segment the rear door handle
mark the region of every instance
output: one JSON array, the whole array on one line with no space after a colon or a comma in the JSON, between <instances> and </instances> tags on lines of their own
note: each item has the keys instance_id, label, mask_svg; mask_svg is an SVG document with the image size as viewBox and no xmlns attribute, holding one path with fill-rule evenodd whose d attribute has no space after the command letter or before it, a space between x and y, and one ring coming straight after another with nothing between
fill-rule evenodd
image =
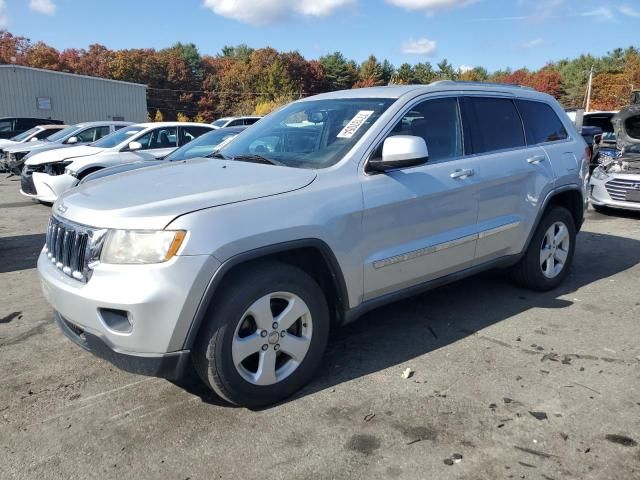
<instances>
[{"instance_id":1,"label":"rear door handle","mask_svg":"<svg viewBox=\"0 0 640 480\"><path fill-rule=\"evenodd\" d=\"M530 164L538 164L546 159L545 155L536 155L527 159L527 162Z\"/></svg>"},{"instance_id":2,"label":"rear door handle","mask_svg":"<svg viewBox=\"0 0 640 480\"><path fill-rule=\"evenodd\" d=\"M474 175L475 171L472 169L458 169L456 170L450 174L450 178L455 179L464 179Z\"/></svg>"}]
</instances>

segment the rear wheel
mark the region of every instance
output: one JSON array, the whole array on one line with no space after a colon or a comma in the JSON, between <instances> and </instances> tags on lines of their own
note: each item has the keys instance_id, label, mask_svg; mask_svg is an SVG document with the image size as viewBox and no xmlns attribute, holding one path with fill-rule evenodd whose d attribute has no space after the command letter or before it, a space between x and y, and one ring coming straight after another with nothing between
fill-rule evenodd
<instances>
[{"instance_id":1,"label":"rear wheel","mask_svg":"<svg viewBox=\"0 0 640 480\"><path fill-rule=\"evenodd\" d=\"M195 367L203 381L222 397L232 403L249 407L259 407L275 403L293 394L312 379L321 362L329 334L329 313L324 293L313 279L304 272L290 265L274 262L264 262L231 274L225 281L227 285L214 300L208 315L207 322L199 336L193 356Z\"/></svg>"},{"instance_id":2,"label":"rear wheel","mask_svg":"<svg viewBox=\"0 0 640 480\"><path fill-rule=\"evenodd\" d=\"M568 210L562 207L554 207L545 214L538 226L528 248L520 262L513 267L511 271L512 277L519 285L536 290L544 291L556 288L564 279L568 273L574 255L576 234L575 223L572 216Z\"/></svg>"}]
</instances>

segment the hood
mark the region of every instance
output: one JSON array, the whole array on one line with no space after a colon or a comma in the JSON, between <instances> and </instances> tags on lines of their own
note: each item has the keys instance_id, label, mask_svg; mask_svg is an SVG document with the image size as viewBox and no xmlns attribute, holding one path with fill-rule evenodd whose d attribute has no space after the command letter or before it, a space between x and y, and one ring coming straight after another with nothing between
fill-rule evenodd
<instances>
[{"instance_id":1,"label":"hood","mask_svg":"<svg viewBox=\"0 0 640 480\"><path fill-rule=\"evenodd\" d=\"M102 152L104 149L94 147L86 145L79 146L74 146L62 149L58 148L48 150L39 152L33 152L30 158L27 159L26 164L29 165L38 165L70 159L92 155Z\"/></svg>"},{"instance_id":2,"label":"hood","mask_svg":"<svg viewBox=\"0 0 640 480\"><path fill-rule=\"evenodd\" d=\"M6 139L0 139L0 149L2 149L9 146L15 145L21 143L12 140Z\"/></svg>"},{"instance_id":3,"label":"hood","mask_svg":"<svg viewBox=\"0 0 640 480\"><path fill-rule=\"evenodd\" d=\"M178 216L198 210L280 194L303 188L315 180L316 174L313 170L204 158L190 160L186 162L167 162L157 166L139 169L89 182L67 191L54 205L53 212L63 214L64 218L86 225L109 228L162 229Z\"/></svg>"},{"instance_id":4,"label":"hood","mask_svg":"<svg viewBox=\"0 0 640 480\"><path fill-rule=\"evenodd\" d=\"M37 140L39 141L27 142L23 142L19 143L13 141L11 145L7 145L2 147L5 151L13 153L18 152L30 151L37 148L47 145L52 145L52 143L44 140Z\"/></svg>"},{"instance_id":5,"label":"hood","mask_svg":"<svg viewBox=\"0 0 640 480\"><path fill-rule=\"evenodd\" d=\"M155 160L146 160L122 164L101 169L84 177L79 183L82 184L102 178L117 174L135 170L142 168L146 168L160 165L162 161L153 159Z\"/></svg>"},{"instance_id":6,"label":"hood","mask_svg":"<svg viewBox=\"0 0 640 480\"><path fill-rule=\"evenodd\" d=\"M619 150L623 150L627 147L635 145L640 143L640 138L635 136L631 137L627 128L628 124L627 122L631 121L636 125L640 125L640 105L633 105L624 108L612 117L611 122L613 124L616 135L616 145Z\"/></svg>"}]
</instances>

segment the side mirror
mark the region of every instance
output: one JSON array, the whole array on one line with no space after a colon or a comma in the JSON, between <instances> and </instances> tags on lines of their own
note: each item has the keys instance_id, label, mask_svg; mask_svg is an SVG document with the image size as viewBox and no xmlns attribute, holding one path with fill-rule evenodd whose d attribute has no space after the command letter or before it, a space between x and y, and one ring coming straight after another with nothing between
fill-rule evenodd
<instances>
[{"instance_id":1,"label":"side mirror","mask_svg":"<svg viewBox=\"0 0 640 480\"><path fill-rule=\"evenodd\" d=\"M390 136L384 141L382 151L382 159L371 160L368 165L371 170L383 172L389 170L411 167L421 165L427 162L428 158L428 151L426 143L422 137L405 135Z\"/></svg>"},{"instance_id":2,"label":"side mirror","mask_svg":"<svg viewBox=\"0 0 640 480\"><path fill-rule=\"evenodd\" d=\"M78 138L75 136L71 136L66 142L67 144L71 144L72 145L78 143Z\"/></svg>"},{"instance_id":3,"label":"side mirror","mask_svg":"<svg viewBox=\"0 0 640 480\"><path fill-rule=\"evenodd\" d=\"M129 143L128 146L129 151L136 151L142 149L142 144L138 142L134 141L133 141Z\"/></svg>"}]
</instances>

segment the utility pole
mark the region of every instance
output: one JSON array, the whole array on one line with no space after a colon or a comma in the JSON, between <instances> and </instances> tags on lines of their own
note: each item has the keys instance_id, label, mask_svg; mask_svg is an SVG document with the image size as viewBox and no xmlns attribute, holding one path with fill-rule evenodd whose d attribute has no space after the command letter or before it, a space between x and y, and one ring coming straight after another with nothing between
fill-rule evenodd
<instances>
[{"instance_id":1,"label":"utility pole","mask_svg":"<svg viewBox=\"0 0 640 480\"><path fill-rule=\"evenodd\" d=\"M592 90L592 83L593 79L594 67L592 66L590 70L588 83L586 99L586 103L585 112L589 112L590 111L590 107Z\"/></svg>"}]
</instances>

